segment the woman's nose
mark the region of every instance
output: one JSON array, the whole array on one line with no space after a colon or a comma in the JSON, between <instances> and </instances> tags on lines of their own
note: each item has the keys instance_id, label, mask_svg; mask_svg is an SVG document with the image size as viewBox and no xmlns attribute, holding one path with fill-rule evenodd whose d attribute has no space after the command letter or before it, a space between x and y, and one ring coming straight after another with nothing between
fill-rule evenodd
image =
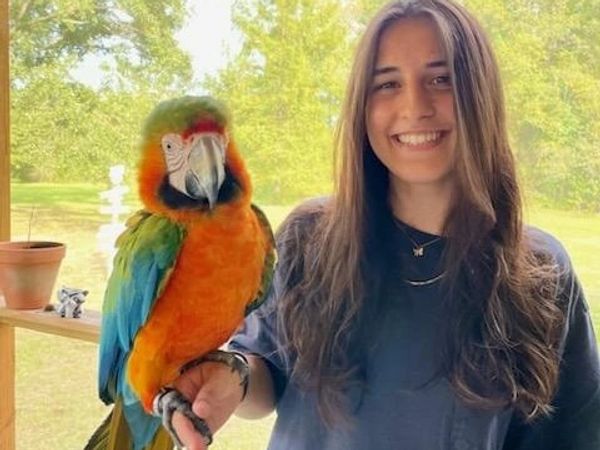
<instances>
[{"instance_id":1,"label":"woman's nose","mask_svg":"<svg viewBox=\"0 0 600 450\"><path fill-rule=\"evenodd\" d=\"M435 114L434 104L430 94L426 88L419 84L415 83L405 85L404 94L405 95L399 96L400 108L403 119L410 120L418 120L431 117Z\"/></svg>"}]
</instances>

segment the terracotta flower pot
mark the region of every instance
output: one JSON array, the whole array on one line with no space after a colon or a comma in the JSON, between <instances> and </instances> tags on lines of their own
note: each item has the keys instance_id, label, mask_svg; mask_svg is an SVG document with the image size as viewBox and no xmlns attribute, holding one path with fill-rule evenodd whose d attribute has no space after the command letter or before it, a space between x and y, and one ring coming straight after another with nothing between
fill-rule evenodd
<instances>
[{"instance_id":1,"label":"terracotta flower pot","mask_svg":"<svg viewBox=\"0 0 600 450\"><path fill-rule=\"evenodd\" d=\"M13 309L36 309L43 308L49 303L60 265L66 251L65 245L61 243L36 241L28 242L0 242L0 292L4 295L6 306Z\"/></svg>"}]
</instances>

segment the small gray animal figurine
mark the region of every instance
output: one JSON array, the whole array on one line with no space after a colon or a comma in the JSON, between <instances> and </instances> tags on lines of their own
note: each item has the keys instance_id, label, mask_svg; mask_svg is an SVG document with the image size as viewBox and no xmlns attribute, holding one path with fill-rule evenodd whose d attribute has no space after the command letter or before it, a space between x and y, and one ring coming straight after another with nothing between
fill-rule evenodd
<instances>
[{"instance_id":1,"label":"small gray animal figurine","mask_svg":"<svg viewBox=\"0 0 600 450\"><path fill-rule=\"evenodd\" d=\"M83 311L83 304L88 293L88 290L86 290L75 288L71 288L63 286L57 293L57 296L59 300L56 309L57 314L64 318L80 318Z\"/></svg>"}]
</instances>

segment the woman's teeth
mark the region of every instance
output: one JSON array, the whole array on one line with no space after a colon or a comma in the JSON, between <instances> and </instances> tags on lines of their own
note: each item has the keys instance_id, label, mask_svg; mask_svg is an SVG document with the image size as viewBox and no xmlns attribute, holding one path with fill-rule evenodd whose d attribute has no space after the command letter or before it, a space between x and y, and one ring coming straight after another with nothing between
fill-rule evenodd
<instances>
[{"instance_id":1,"label":"woman's teeth","mask_svg":"<svg viewBox=\"0 0 600 450\"><path fill-rule=\"evenodd\" d=\"M420 145L436 141L440 139L442 132L438 131L439 132L417 133L412 133L398 134L394 136L397 141L403 144L408 145Z\"/></svg>"}]
</instances>

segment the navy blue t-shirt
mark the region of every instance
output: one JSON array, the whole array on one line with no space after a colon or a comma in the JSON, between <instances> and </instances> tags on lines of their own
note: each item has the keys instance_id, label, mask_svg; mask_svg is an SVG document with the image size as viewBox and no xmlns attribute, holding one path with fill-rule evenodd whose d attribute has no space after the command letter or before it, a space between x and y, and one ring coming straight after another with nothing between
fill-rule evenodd
<instances>
[{"instance_id":1,"label":"navy blue t-shirt","mask_svg":"<svg viewBox=\"0 0 600 450\"><path fill-rule=\"evenodd\" d=\"M380 292L385 310L371 326L370 343L364 357L362 376L364 383L354 385L346 393L352 424L327 428L318 415L315 394L304 390L290 377L290 361L277 349L276 310L274 306L281 291L280 268L275 277L270 296L263 306L247 317L243 326L230 343L230 349L260 355L267 363L275 384L277 418L269 445L269 450L377 450L398 449L421 450L600 450L600 362L589 312L581 287L572 271L568 257L560 243L548 234L531 228L528 232L567 271L562 292L568 305L562 345L562 359L558 391L553 402L554 415L525 425L512 408L488 411L467 406L455 395L447 379L438 371L444 337L441 333L445 319L443 304L446 298L439 282L418 286L404 280L419 281L419 273L434 273L445 244L443 239L437 240L424 248L424 256L416 258L412 253L414 245L406 235L419 244L434 241L437 237L400 224L390 237L391 261Z\"/></svg>"}]
</instances>

